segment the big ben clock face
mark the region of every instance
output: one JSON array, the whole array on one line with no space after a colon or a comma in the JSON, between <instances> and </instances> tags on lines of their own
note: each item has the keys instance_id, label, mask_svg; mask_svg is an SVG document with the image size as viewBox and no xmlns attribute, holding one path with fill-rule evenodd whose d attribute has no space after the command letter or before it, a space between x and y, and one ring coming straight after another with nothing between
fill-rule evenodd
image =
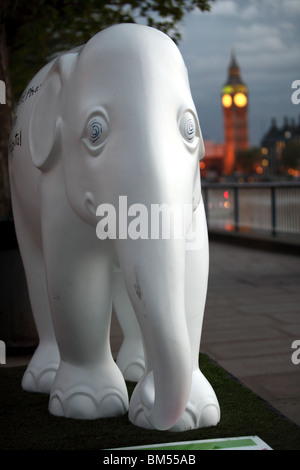
<instances>
[{"instance_id":1,"label":"big ben clock face","mask_svg":"<svg viewBox=\"0 0 300 470\"><path fill-rule=\"evenodd\" d=\"M232 96L230 94L226 93L222 96L222 103L225 108L229 108L232 104Z\"/></svg>"},{"instance_id":2,"label":"big ben clock face","mask_svg":"<svg viewBox=\"0 0 300 470\"><path fill-rule=\"evenodd\" d=\"M245 107L247 103L247 97L244 93L240 92L239 92L235 94L233 98L234 104L238 107Z\"/></svg>"}]
</instances>

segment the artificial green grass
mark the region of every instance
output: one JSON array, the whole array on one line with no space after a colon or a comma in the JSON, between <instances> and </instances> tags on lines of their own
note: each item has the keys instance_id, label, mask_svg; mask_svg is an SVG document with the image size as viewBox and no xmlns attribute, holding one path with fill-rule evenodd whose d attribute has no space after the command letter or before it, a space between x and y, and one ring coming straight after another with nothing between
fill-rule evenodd
<instances>
[{"instance_id":1,"label":"artificial green grass","mask_svg":"<svg viewBox=\"0 0 300 470\"><path fill-rule=\"evenodd\" d=\"M48 395L37 393L29 393L21 390L21 379L26 367L0 367L0 450L97 450L120 447L144 445L171 442L257 435L275 450L300 450L300 428L268 406L265 402L231 376L223 369L213 362L205 355L200 354L200 368L211 383L217 394L221 409L221 421L217 426L179 433L146 430L136 427L129 422L127 415L117 418L90 420L77 420L55 417L48 413ZM135 384L127 383L128 390L131 395Z\"/></svg>"}]
</instances>

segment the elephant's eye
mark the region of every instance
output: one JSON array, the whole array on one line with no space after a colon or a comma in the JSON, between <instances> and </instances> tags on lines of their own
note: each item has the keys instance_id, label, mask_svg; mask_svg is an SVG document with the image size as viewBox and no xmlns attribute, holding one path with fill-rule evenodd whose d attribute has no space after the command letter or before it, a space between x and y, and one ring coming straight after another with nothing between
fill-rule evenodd
<instances>
[{"instance_id":1,"label":"elephant's eye","mask_svg":"<svg viewBox=\"0 0 300 470\"><path fill-rule=\"evenodd\" d=\"M109 126L108 121L104 115L100 114L94 115L88 119L85 127L83 133L82 139L90 154L97 156L101 151L107 140L109 133Z\"/></svg>"},{"instance_id":2,"label":"elephant's eye","mask_svg":"<svg viewBox=\"0 0 300 470\"><path fill-rule=\"evenodd\" d=\"M101 139L103 132L103 124L101 121L96 118L95 118L91 120L91 121L88 125L88 137L91 143L94 143L100 140L102 140Z\"/></svg>"},{"instance_id":3,"label":"elephant's eye","mask_svg":"<svg viewBox=\"0 0 300 470\"><path fill-rule=\"evenodd\" d=\"M184 139L185 142L190 145L193 150L197 145L199 138L199 134L197 121L195 117L191 112L187 111L182 115L180 119L179 126L181 134Z\"/></svg>"}]
</instances>

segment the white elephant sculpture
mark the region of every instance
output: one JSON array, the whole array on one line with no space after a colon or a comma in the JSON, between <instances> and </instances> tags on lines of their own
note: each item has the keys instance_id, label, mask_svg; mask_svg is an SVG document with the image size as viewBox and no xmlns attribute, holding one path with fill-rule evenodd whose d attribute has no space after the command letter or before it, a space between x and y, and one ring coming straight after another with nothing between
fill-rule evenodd
<instances>
[{"instance_id":1,"label":"white elephant sculpture","mask_svg":"<svg viewBox=\"0 0 300 470\"><path fill-rule=\"evenodd\" d=\"M83 419L118 416L129 412L130 421L140 427L179 431L217 424L221 415L215 392L199 369L198 358L208 275L208 247L206 223L200 185L199 160L204 154L203 140L189 86L187 71L178 48L166 35L150 27L132 24L124 24L111 27L97 34L83 46L52 60L30 82L18 105L10 139L10 179L15 226L26 275L31 303L40 341L22 380L24 390L50 393L49 410L54 415ZM193 205L192 221L184 226L184 236L178 237L144 237L114 236L108 228L105 236L97 236L99 217L97 209L102 204L119 209L120 196L125 196L131 208L142 205L148 210L154 205ZM125 334L116 365L111 353L109 339L112 304ZM124 378L139 381L129 404ZM188 232L196 224L195 249L187 249Z\"/></svg>"}]
</instances>

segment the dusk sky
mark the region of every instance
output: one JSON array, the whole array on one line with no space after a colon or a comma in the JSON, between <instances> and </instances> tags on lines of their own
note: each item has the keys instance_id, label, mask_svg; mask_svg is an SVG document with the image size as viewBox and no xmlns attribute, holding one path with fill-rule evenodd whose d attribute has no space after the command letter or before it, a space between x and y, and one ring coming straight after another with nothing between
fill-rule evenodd
<instances>
[{"instance_id":1,"label":"dusk sky","mask_svg":"<svg viewBox=\"0 0 300 470\"><path fill-rule=\"evenodd\" d=\"M300 0L215 0L209 13L194 12L186 15L181 29L182 39L179 46L188 69L193 98L196 105L204 139L223 142L223 122L220 95L221 89L227 78L227 72L232 50L234 50L243 80L248 87L249 95L249 121L250 145L259 145L261 138L270 126L272 117L276 118L278 126L282 126L284 117L293 118L298 123L300 112L300 104L296 105L292 103L291 96L294 91L291 87L293 80L300 80Z\"/></svg>"}]
</instances>

